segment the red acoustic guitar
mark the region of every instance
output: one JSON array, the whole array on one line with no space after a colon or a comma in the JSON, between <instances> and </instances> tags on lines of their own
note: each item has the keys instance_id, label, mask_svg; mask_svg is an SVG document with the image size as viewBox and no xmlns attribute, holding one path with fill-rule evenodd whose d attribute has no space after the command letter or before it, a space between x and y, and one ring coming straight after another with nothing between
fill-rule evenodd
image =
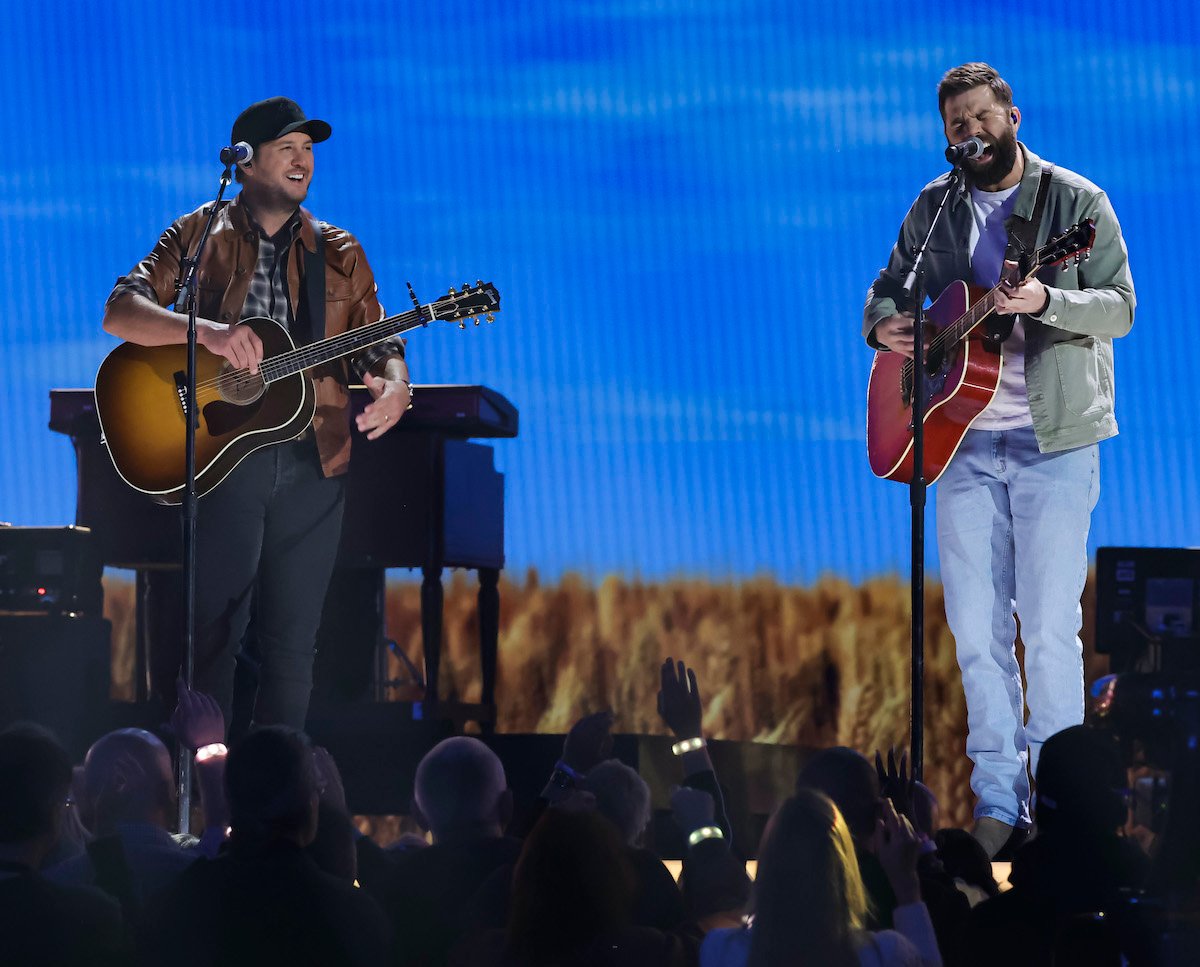
<instances>
[{"instance_id":1,"label":"red acoustic guitar","mask_svg":"<svg viewBox=\"0 0 1200 967\"><path fill-rule=\"evenodd\" d=\"M972 423L993 399L1000 382L1002 355L985 343L982 322L995 311L995 288L987 291L958 280L945 289L926 311L928 346L923 370L928 402L925 415L924 478L932 485L943 473ZM912 406L914 362L898 353L877 351L870 374L867 405L867 450L874 475L908 484L913 476L913 425ZM1038 249L1022 273L1025 281L1042 269L1086 256L1096 239L1093 219L1079 223Z\"/></svg>"}]
</instances>

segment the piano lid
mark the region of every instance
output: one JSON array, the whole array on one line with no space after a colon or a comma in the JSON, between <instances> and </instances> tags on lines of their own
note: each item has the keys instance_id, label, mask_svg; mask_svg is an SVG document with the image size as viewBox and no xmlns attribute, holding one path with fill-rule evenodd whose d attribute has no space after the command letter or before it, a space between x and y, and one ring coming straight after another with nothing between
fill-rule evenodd
<instances>
[{"instance_id":1,"label":"piano lid","mask_svg":"<svg viewBox=\"0 0 1200 967\"><path fill-rule=\"evenodd\" d=\"M430 384L413 386L413 407L395 431L436 430L453 438L515 438L518 433L518 411L510 401L497 391L480 385ZM94 396L91 389L53 389L51 393L50 430L72 436L99 433ZM355 384L350 387L354 410L361 410L370 398L364 386Z\"/></svg>"}]
</instances>

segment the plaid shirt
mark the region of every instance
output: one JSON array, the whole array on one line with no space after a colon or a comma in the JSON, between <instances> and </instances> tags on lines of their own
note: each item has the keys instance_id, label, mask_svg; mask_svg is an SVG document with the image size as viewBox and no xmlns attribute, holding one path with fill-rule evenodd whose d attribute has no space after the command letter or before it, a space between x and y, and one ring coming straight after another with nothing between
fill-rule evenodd
<instances>
[{"instance_id":1,"label":"plaid shirt","mask_svg":"<svg viewBox=\"0 0 1200 967\"><path fill-rule=\"evenodd\" d=\"M298 209L292 219L273 236L268 236L247 211L251 223L259 234L257 263L241 313L240 320L258 317L269 317L287 330L292 331L295 316L288 292L287 275L287 262L288 254L300 230L301 216Z\"/></svg>"}]
</instances>

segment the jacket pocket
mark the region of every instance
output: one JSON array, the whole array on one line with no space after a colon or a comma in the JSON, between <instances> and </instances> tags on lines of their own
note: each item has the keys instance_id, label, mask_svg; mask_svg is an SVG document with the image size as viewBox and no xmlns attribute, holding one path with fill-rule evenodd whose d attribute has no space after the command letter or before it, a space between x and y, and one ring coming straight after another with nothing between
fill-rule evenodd
<instances>
[{"instance_id":1,"label":"jacket pocket","mask_svg":"<svg viewBox=\"0 0 1200 967\"><path fill-rule=\"evenodd\" d=\"M1094 337L1079 337L1054 344L1054 352L1062 397L1067 410L1077 416L1089 416L1101 407L1099 365L1096 343Z\"/></svg>"}]
</instances>

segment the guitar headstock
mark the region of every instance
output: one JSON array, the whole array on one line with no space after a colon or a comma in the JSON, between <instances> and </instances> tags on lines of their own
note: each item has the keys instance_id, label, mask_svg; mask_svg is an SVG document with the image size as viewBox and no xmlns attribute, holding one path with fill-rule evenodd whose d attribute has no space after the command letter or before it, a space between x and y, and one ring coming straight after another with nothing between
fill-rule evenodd
<instances>
[{"instance_id":1,"label":"guitar headstock","mask_svg":"<svg viewBox=\"0 0 1200 967\"><path fill-rule=\"evenodd\" d=\"M498 291L492 283L477 282L470 286L464 283L459 291L451 287L448 294L426 306L431 321L459 321L459 328L465 328L465 320L474 317L477 326L480 316L485 316L489 323L493 321L493 315L500 308L500 299Z\"/></svg>"},{"instance_id":2,"label":"guitar headstock","mask_svg":"<svg viewBox=\"0 0 1200 967\"><path fill-rule=\"evenodd\" d=\"M1086 258L1088 251L1093 247L1096 234L1094 220L1090 218L1076 224L1058 236L1050 240L1036 252L1035 268L1043 268L1061 264L1074 257L1077 263L1082 258Z\"/></svg>"}]
</instances>

